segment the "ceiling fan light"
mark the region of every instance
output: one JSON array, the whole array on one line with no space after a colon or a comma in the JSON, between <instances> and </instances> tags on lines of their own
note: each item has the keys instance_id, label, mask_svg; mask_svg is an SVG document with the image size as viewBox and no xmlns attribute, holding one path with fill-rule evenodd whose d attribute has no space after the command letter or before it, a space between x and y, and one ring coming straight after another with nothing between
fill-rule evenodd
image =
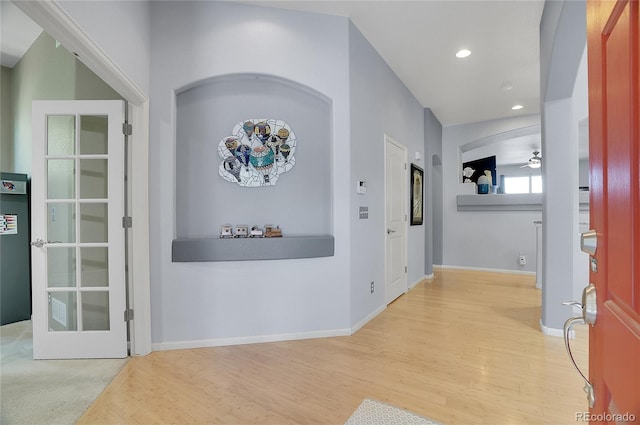
<instances>
[{"instance_id":1,"label":"ceiling fan light","mask_svg":"<svg viewBox=\"0 0 640 425\"><path fill-rule=\"evenodd\" d=\"M538 162L533 162L527 165L531 168L532 168L536 169L541 167L541 164L538 160Z\"/></svg>"}]
</instances>

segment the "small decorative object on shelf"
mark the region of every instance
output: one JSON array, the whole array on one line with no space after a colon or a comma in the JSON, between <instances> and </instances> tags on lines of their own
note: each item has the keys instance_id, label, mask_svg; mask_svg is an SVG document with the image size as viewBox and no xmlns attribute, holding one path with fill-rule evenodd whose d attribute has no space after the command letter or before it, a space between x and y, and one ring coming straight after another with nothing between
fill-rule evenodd
<instances>
[{"instance_id":1,"label":"small decorative object on shelf","mask_svg":"<svg viewBox=\"0 0 640 425\"><path fill-rule=\"evenodd\" d=\"M265 225L263 229L257 225L252 226L250 230L248 225L238 225L234 226L230 224L221 225L220 238L264 238L262 237L273 238L282 237L282 231L279 226L269 225Z\"/></svg>"},{"instance_id":2,"label":"small decorative object on shelf","mask_svg":"<svg viewBox=\"0 0 640 425\"><path fill-rule=\"evenodd\" d=\"M264 237L269 238L282 237L282 232L279 226L265 225L265 232Z\"/></svg>"},{"instance_id":3,"label":"small decorative object on shelf","mask_svg":"<svg viewBox=\"0 0 640 425\"><path fill-rule=\"evenodd\" d=\"M250 237L254 238L258 237L259 238L263 237L263 231L259 226L255 225L251 228Z\"/></svg>"},{"instance_id":4,"label":"small decorative object on shelf","mask_svg":"<svg viewBox=\"0 0 640 425\"><path fill-rule=\"evenodd\" d=\"M244 238L248 237L249 234L247 225L237 225L235 228L234 236L237 238Z\"/></svg>"},{"instance_id":5,"label":"small decorative object on shelf","mask_svg":"<svg viewBox=\"0 0 640 425\"><path fill-rule=\"evenodd\" d=\"M477 180L477 186L478 194L487 194L491 192L492 176L491 171L485 170L483 175L479 176Z\"/></svg>"},{"instance_id":6,"label":"small decorative object on shelf","mask_svg":"<svg viewBox=\"0 0 640 425\"><path fill-rule=\"evenodd\" d=\"M232 238L233 236L233 226L229 224L227 224L221 226L220 234L220 238Z\"/></svg>"}]
</instances>

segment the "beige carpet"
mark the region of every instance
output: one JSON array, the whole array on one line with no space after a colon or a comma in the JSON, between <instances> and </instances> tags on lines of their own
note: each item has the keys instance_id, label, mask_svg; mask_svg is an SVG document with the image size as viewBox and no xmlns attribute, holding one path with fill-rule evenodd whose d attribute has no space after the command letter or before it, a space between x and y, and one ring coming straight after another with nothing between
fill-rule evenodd
<instances>
[{"instance_id":1,"label":"beige carpet","mask_svg":"<svg viewBox=\"0 0 640 425\"><path fill-rule=\"evenodd\" d=\"M75 423L84 412L124 366L128 359L72 360L33 360L32 328L31 321L24 321L0 327L0 423L4 425L33 425L58 424L63 425Z\"/></svg>"},{"instance_id":2,"label":"beige carpet","mask_svg":"<svg viewBox=\"0 0 640 425\"><path fill-rule=\"evenodd\" d=\"M441 425L440 423L408 411L380 402L370 399L364 399L360 405L344 425L437 425Z\"/></svg>"}]
</instances>

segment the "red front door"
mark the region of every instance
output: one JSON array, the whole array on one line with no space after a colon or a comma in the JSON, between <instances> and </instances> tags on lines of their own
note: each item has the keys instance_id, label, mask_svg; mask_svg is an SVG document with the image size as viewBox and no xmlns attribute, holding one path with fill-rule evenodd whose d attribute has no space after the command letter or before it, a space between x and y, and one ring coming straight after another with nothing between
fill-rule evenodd
<instances>
[{"instance_id":1,"label":"red front door","mask_svg":"<svg viewBox=\"0 0 640 425\"><path fill-rule=\"evenodd\" d=\"M597 262L597 270L589 275L596 288L597 300L597 319L590 333L590 379L595 389L595 406L591 411L591 423L640 423L640 133L640 122L639 68L640 64L639 11L639 0L622 0L616 1L590 0L587 7L591 184L591 227L597 231L597 250L593 257Z\"/></svg>"}]
</instances>

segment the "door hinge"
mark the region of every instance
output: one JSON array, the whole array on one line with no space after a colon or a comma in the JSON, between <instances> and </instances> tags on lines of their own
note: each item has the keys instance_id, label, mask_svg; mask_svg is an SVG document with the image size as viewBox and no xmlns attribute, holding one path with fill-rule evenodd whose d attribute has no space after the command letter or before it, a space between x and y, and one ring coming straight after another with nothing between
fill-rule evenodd
<instances>
[{"instance_id":1,"label":"door hinge","mask_svg":"<svg viewBox=\"0 0 640 425\"><path fill-rule=\"evenodd\" d=\"M126 322L130 321L134 319L134 313L133 309L128 309L124 311L124 321Z\"/></svg>"},{"instance_id":2,"label":"door hinge","mask_svg":"<svg viewBox=\"0 0 640 425\"><path fill-rule=\"evenodd\" d=\"M407 163L404 163L404 169L407 170Z\"/></svg>"},{"instance_id":3,"label":"door hinge","mask_svg":"<svg viewBox=\"0 0 640 425\"><path fill-rule=\"evenodd\" d=\"M405 273L409 272L408 271L408 269L406 265L405 267Z\"/></svg>"},{"instance_id":4,"label":"door hinge","mask_svg":"<svg viewBox=\"0 0 640 425\"><path fill-rule=\"evenodd\" d=\"M127 228L131 228L132 226L132 217L126 216L122 218L122 227L126 229Z\"/></svg>"},{"instance_id":5,"label":"door hinge","mask_svg":"<svg viewBox=\"0 0 640 425\"><path fill-rule=\"evenodd\" d=\"M122 130L123 134L127 136L131 136L132 134L132 125L128 123L124 122L122 126Z\"/></svg>"}]
</instances>

